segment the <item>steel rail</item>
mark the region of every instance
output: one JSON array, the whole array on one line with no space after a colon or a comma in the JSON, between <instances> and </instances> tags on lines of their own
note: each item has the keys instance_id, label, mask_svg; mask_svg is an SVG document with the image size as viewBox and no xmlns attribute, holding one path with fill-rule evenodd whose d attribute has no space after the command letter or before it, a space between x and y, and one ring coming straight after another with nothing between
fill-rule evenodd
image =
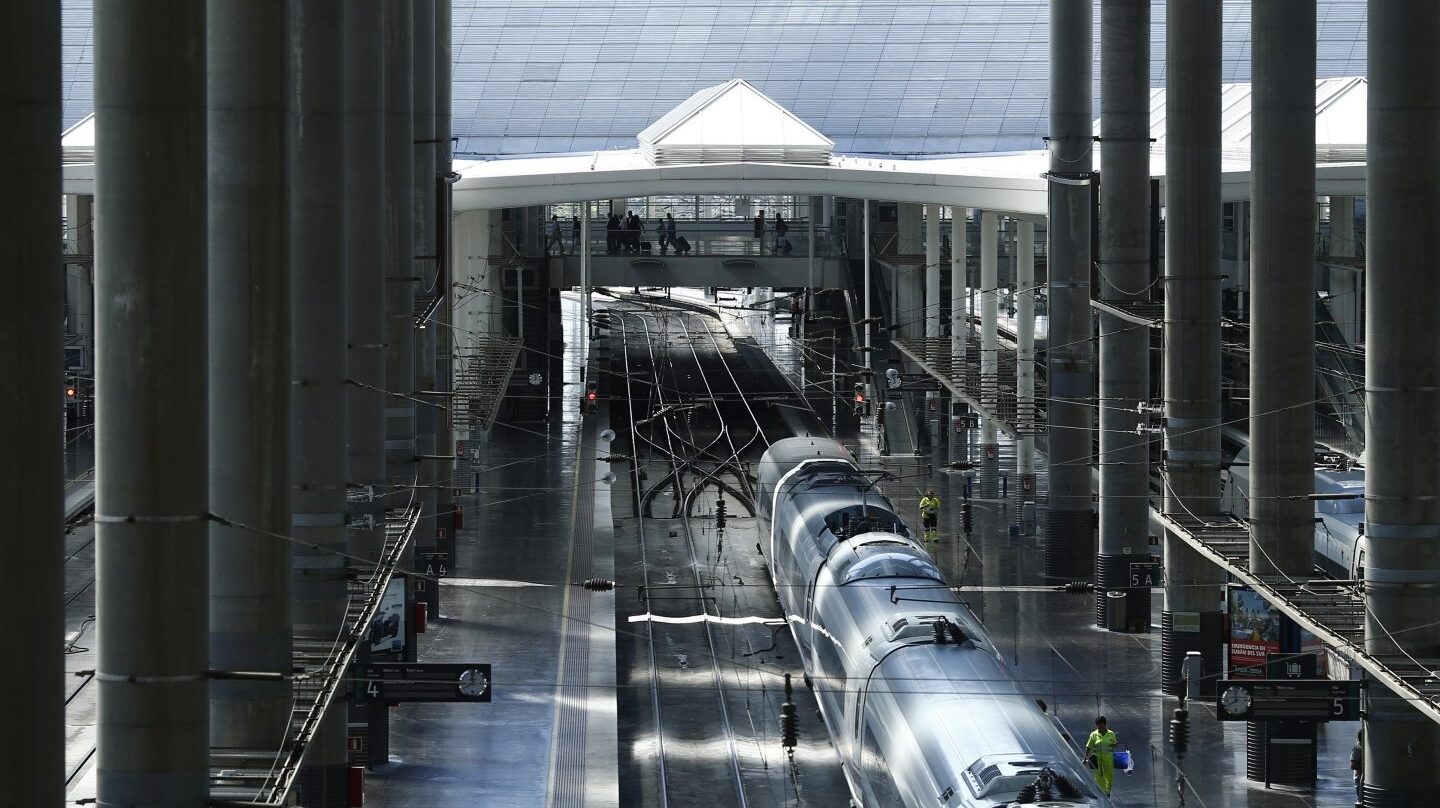
<instances>
[{"instance_id":1,"label":"steel rail","mask_svg":"<svg viewBox=\"0 0 1440 808\"><path fill-rule=\"evenodd\" d=\"M639 450L638 440L640 435L634 410L634 400L629 355L629 332L623 317L615 318L621 333L621 353L625 366L626 406L635 458L631 465L632 484L637 496L636 521L641 559L642 584L648 593L650 585L650 572L648 558L645 547L645 518L642 510L638 505L638 494L641 490ZM660 808L668 808L668 780L665 769L666 761L663 724L660 704L654 626L653 621L645 621L648 648L650 693L655 736Z\"/></svg>"},{"instance_id":2,"label":"steel rail","mask_svg":"<svg viewBox=\"0 0 1440 808\"><path fill-rule=\"evenodd\" d=\"M734 728L725 699L725 686L722 672L720 668L718 651L710 621L706 620L702 625L714 682L716 702L724 728L726 744L740 808L748 806L744 780ZM699 569L699 555L695 548L693 531L688 513L681 517L690 556L689 563L698 606L703 614L710 616L710 608L703 595L704 585ZM656 389L663 387L662 366L655 356L655 341L644 315L637 315L645 329L648 346L656 376ZM675 452L668 422L665 426L667 432L666 441L670 448L670 464L678 469L679 456ZM666 362L674 379L676 393L683 394L675 363ZM687 334L686 342L690 344L696 360L697 375L704 379L704 374L698 360L698 354ZM689 500L682 483L678 505ZM674 312L656 311L652 315L662 319ZM662 328L661 333L667 338L665 349L668 356L668 328ZM719 414L718 402L711 402ZM684 475L677 473L677 482ZM662 394L661 406L666 405ZM642 531L641 537L642 545L645 539ZM694 440L685 442L696 445ZM699 489L692 488L691 493Z\"/></svg>"}]
</instances>

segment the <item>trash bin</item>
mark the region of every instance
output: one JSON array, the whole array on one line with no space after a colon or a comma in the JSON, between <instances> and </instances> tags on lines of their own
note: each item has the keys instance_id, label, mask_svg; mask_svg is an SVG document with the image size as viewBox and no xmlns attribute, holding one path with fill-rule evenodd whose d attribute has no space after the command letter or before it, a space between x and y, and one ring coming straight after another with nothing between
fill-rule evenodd
<instances>
[{"instance_id":1,"label":"trash bin","mask_svg":"<svg viewBox=\"0 0 1440 808\"><path fill-rule=\"evenodd\" d=\"M1122 632L1126 631L1126 599L1127 593L1123 591L1106 591L1106 628L1111 631Z\"/></svg>"}]
</instances>

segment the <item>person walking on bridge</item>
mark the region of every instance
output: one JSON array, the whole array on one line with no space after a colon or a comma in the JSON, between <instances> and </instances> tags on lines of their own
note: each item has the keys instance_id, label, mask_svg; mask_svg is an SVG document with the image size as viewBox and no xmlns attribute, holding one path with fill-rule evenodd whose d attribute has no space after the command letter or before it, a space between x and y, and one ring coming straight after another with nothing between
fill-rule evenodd
<instances>
[{"instance_id":1,"label":"person walking on bridge","mask_svg":"<svg viewBox=\"0 0 1440 808\"><path fill-rule=\"evenodd\" d=\"M938 516L941 505L932 488L926 491L925 496L920 500L919 507L924 530L924 541L938 541Z\"/></svg>"}]
</instances>

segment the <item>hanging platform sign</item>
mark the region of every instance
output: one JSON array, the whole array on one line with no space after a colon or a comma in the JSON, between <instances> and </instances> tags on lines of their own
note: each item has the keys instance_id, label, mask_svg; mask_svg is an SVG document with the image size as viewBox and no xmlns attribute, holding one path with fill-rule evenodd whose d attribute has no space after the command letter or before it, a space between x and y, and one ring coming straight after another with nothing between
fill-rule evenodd
<instances>
[{"instance_id":1,"label":"hanging platform sign","mask_svg":"<svg viewBox=\"0 0 1440 808\"><path fill-rule=\"evenodd\" d=\"M393 703L406 702L491 702L491 664L449 663L370 664L365 667L365 693L371 699Z\"/></svg>"}]
</instances>

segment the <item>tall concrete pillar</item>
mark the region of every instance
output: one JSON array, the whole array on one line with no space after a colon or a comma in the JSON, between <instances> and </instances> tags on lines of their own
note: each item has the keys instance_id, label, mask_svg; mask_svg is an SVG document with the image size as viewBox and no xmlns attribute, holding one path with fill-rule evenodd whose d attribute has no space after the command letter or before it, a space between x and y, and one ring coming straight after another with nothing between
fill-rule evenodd
<instances>
[{"instance_id":1,"label":"tall concrete pillar","mask_svg":"<svg viewBox=\"0 0 1440 808\"><path fill-rule=\"evenodd\" d=\"M89 263L69 264L66 268L66 308L69 325L66 333L77 338L81 355L80 368L93 374L94 366L94 296L93 292L94 218L93 196L84 194L66 195L67 253L78 256L92 256Z\"/></svg>"},{"instance_id":2,"label":"tall concrete pillar","mask_svg":"<svg viewBox=\"0 0 1440 808\"><path fill-rule=\"evenodd\" d=\"M453 35L452 0L435 0L435 177L440 178L437 201L441 208L437 217L441 229L437 236L437 253L441 258L441 306L437 309L436 344L436 389L443 394L453 390L455 332L451 290L454 277L451 246L453 227L453 208L449 181L444 179L452 172L453 145L452 140L452 39ZM459 459L439 461L438 517L453 540L455 527L453 518L446 516L455 512L454 478ZM438 399L447 408L437 412L437 450L441 456L457 454L450 405L454 399L443 395Z\"/></svg>"},{"instance_id":3,"label":"tall concrete pillar","mask_svg":"<svg viewBox=\"0 0 1440 808\"><path fill-rule=\"evenodd\" d=\"M414 245L415 232L414 197L413 38L413 15L409 4L389 2L382 4L384 19L384 171L385 368L387 396L385 402L386 472L391 494L388 505L399 509L409 502L418 483L414 297L418 279Z\"/></svg>"},{"instance_id":4,"label":"tall concrete pillar","mask_svg":"<svg viewBox=\"0 0 1440 808\"><path fill-rule=\"evenodd\" d=\"M100 804L201 808L209 797L207 514L209 510L207 300L206 34L206 5L188 0L113 0L95 6L96 204L103 221L97 231L97 259L105 270L97 275L97 450L96 531L98 660L97 785ZM53 217L55 208L45 205L36 216Z\"/></svg>"},{"instance_id":5,"label":"tall concrete pillar","mask_svg":"<svg viewBox=\"0 0 1440 808\"><path fill-rule=\"evenodd\" d=\"M488 256L492 254L492 234L498 231L497 211L486 209L473 209L458 213L454 218L453 245L454 288L452 294L455 304L455 341L458 348L473 343L475 334L502 333L499 279L500 271L489 263Z\"/></svg>"},{"instance_id":6,"label":"tall concrete pillar","mask_svg":"<svg viewBox=\"0 0 1440 808\"><path fill-rule=\"evenodd\" d=\"M1279 579L1307 578L1313 568L1314 512L1309 496L1314 491L1314 363L1295 359L1314 356L1314 235L1316 231L1314 85L1316 57L1316 0L1298 0L1283 4L1252 4L1252 139L1251 203L1255 214L1251 236L1250 409L1249 567L1257 574ZM1298 747L1277 736L1294 735L1287 726L1246 733L1247 764L1247 770L1263 767L1266 756L1303 754L1307 772L1315 759L1314 745ZM1297 782L1285 772L1275 780L1308 786L1308 775ZM1300 652L1298 637L1278 649L1285 652Z\"/></svg>"},{"instance_id":7,"label":"tall concrete pillar","mask_svg":"<svg viewBox=\"0 0 1440 808\"><path fill-rule=\"evenodd\" d=\"M985 211L980 214L980 275L979 288L981 311L980 400L989 412L995 412L998 401L998 260L997 256L998 218L994 212ZM980 473L980 496L990 498L998 496L999 453L997 424L993 418L983 417L981 428L982 455Z\"/></svg>"},{"instance_id":8,"label":"tall concrete pillar","mask_svg":"<svg viewBox=\"0 0 1440 808\"><path fill-rule=\"evenodd\" d=\"M1104 0L1102 7L1101 146L1104 179L1100 187L1100 299L1118 302L1150 299L1151 279L1150 211L1150 0ZM1124 590L1125 630L1149 631L1151 607L1149 587L1131 587L1130 564L1149 563L1149 440L1137 430L1145 423L1136 406L1150 398L1150 330L1107 314L1099 318L1100 527L1096 563L1096 625L1106 627L1110 591Z\"/></svg>"},{"instance_id":9,"label":"tall concrete pillar","mask_svg":"<svg viewBox=\"0 0 1440 808\"><path fill-rule=\"evenodd\" d=\"M1050 0L1050 114L1048 220L1048 253L1047 446L1050 463L1046 530L1045 575L1066 581L1093 577L1095 548L1092 500L1094 370L1092 314L1090 308L1090 237L1092 224L1090 176L1093 160L1092 85L1092 4Z\"/></svg>"},{"instance_id":10,"label":"tall concrete pillar","mask_svg":"<svg viewBox=\"0 0 1440 808\"><path fill-rule=\"evenodd\" d=\"M1017 223L1017 261L1016 265L1017 311L1017 430L1021 436L1017 450L1018 494L1023 498L1033 497L1035 466L1035 307L1034 222L1020 219Z\"/></svg>"},{"instance_id":11,"label":"tall concrete pillar","mask_svg":"<svg viewBox=\"0 0 1440 808\"><path fill-rule=\"evenodd\" d=\"M872 319L872 310L871 255L872 249L871 226L871 201L867 199L861 201L863 246L862 250L863 270L863 296L864 342L863 349L866 374L866 400L871 401L876 388L873 372L872 349L872 338L874 330L874 323Z\"/></svg>"},{"instance_id":12,"label":"tall concrete pillar","mask_svg":"<svg viewBox=\"0 0 1440 808\"><path fill-rule=\"evenodd\" d=\"M1164 398L1166 450L1164 512L1183 519L1192 513L1202 517L1218 512L1220 448L1220 216L1220 98L1221 6L1207 0L1167 0L1167 139ZM1187 651L1200 651L1204 662L1203 691L1212 691L1221 666L1223 572L1176 537L1168 534L1165 540L1166 594L1162 620L1162 683L1172 693L1180 684L1180 664Z\"/></svg>"},{"instance_id":13,"label":"tall concrete pillar","mask_svg":"<svg viewBox=\"0 0 1440 808\"><path fill-rule=\"evenodd\" d=\"M927 339L937 339L941 336L940 305L941 286L940 282L941 270L940 262L942 233L941 206L937 204L928 204L924 206L925 220L925 269L924 273L925 289L925 323L924 334Z\"/></svg>"},{"instance_id":14,"label":"tall concrete pillar","mask_svg":"<svg viewBox=\"0 0 1440 808\"><path fill-rule=\"evenodd\" d=\"M0 475L7 525L0 537L0 554L11 571L11 594L28 612L10 628L11 651L0 657L0 689L11 696L7 731L0 741L0 774L15 805L59 805L63 799L64 751L63 658L58 640L64 631L62 542L64 474L63 451L62 301L65 295L59 243L55 238L55 204L61 199L60 108L60 3L27 3L0 10L0 67L7 79L0 91L0 113L6 121L0 136L0 244L6 245L8 289L0 306L0 421L6 425ZM81 223L73 214L66 224L76 232Z\"/></svg>"},{"instance_id":15,"label":"tall concrete pillar","mask_svg":"<svg viewBox=\"0 0 1440 808\"><path fill-rule=\"evenodd\" d=\"M1354 346L1362 335L1363 273L1355 270L1331 268L1328 273L1327 286L1331 296L1329 302L1331 313L1337 326L1350 345ZM1355 196L1331 196L1330 201L1330 222L1329 255L1338 258L1355 258L1358 252L1355 230Z\"/></svg>"},{"instance_id":16,"label":"tall concrete pillar","mask_svg":"<svg viewBox=\"0 0 1440 808\"><path fill-rule=\"evenodd\" d=\"M346 402L347 390L346 304L347 300L345 104L345 0L289 0L290 52L303 54L303 64L292 62L287 83L291 101L289 135L291 346L291 534L304 543L293 548L294 628L298 638L330 640L342 630L346 610L347 494ZM342 808L347 805L347 717L344 703L337 701L310 745L298 784L305 805L315 808Z\"/></svg>"},{"instance_id":17,"label":"tall concrete pillar","mask_svg":"<svg viewBox=\"0 0 1440 808\"><path fill-rule=\"evenodd\" d=\"M1237 317L1248 318L1251 307L1250 271L1251 240L1249 235L1250 227L1250 203L1246 201L1238 201L1233 204L1234 227L1236 246L1236 284Z\"/></svg>"},{"instance_id":18,"label":"tall concrete pillar","mask_svg":"<svg viewBox=\"0 0 1440 808\"><path fill-rule=\"evenodd\" d=\"M438 184L436 153L435 96L436 57L434 51L436 33L435 0L412 0L412 72L413 134L414 270L420 280L413 288L415 311L423 311L439 290L441 264L437 240ZM440 328L433 317L415 332L415 390L426 392L415 405L418 456L425 458L418 463L420 489L416 490L421 512L415 535L416 551L435 551L437 540L438 487L442 467L437 444L440 419L448 415L445 398L429 395L437 390L437 334ZM417 579L418 600L427 601L430 613L439 613L438 586Z\"/></svg>"},{"instance_id":19,"label":"tall concrete pillar","mask_svg":"<svg viewBox=\"0 0 1440 808\"><path fill-rule=\"evenodd\" d=\"M968 208L952 208L951 219L951 286L950 309L952 366L958 369L962 368L968 349L969 321L967 307L967 220Z\"/></svg>"},{"instance_id":20,"label":"tall concrete pillar","mask_svg":"<svg viewBox=\"0 0 1440 808\"><path fill-rule=\"evenodd\" d=\"M914 203L902 203L896 203L897 211L897 231L896 252L901 255L916 255L923 253L922 218L924 205ZM910 319L918 316L919 312L911 312Z\"/></svg>"},{"instance_id":21,"label":"tall concrete pillar","mask_svg":"<svg viewBox=\"0 0 1440 808\"><path fill-rule=\"evenodd\" d=\"M1393 0L1371 0L1368 19L1369 60L1367 221L1366 326L1366 531L1370 551L1364 572L1366 652L1379 656L1404 655L1433 660L1440 645L1440 525L1440 467L1435 460L1440 454L1440 359L1433 322L1439 282L1432 267L1440 241L1439 153L1434 147L1435 132L1440 129L1440 49L1440 15L1427 5ZM1371 687L1368 692L1364 737L1365 764L1363 791L1365 805L1384 808L1432 805L1440 788L1440 728L1383 688Z\"/></svg>"},{"instance_id":22,"label":"tall concrete pillar","mask_svg":"<svg viewBox=\"0 0 1440 808\"><path fill-rule=\"evenodd\" d=\"M344 169L345 215L347 375L353 383L347 394L346 409L349 477L360 495L351 504L350 553L363 559L378 560L384 539L382 519L387 481L385 459L387 385L385 361L385 174L379 168L385 157L383 78L385 74L382 0L347 0L345 15L345 73L346 157Z\"/></svg>"},{"instance_id":23,"label":"tall concrete pillar","mask_svg":"<svg viewBox=\"0 0 1440 808\"><path fill-rule=\"evenodd\" d=\"M1313 369L1310 362L1294 361L1314 353L1314 256L1313 241L1315 116L1313 99L1316 47L1316 0L1296 0L1281 6L1263 3L1252 5L1252 201L1254 214L1251 281L1253 303L1250 330L1250 568L1260 575L1308 576L1313 564L1313 507L1307 496L1313 492Z\"/></svg>"},{"instance_id":24,"label":"tall concrete pillar","mask_svg":"<svg viewBox=\"0 0 1440 808\"><path fill-rule=\"evenodd\" d=\"M290 320L287 168L287 12L285 0L208 0L209 285L210 455L210 503L212 512L263 531L287 535L291 528L289 472ZM287 672L291 669L291 547L283 541L257 541L256 533L214 523L210 529L210 663L213 670ZM211 685L211 742L215 747L280 748L288 728L292 696L289 682L221 680Z\"/></svg>"},{"instance_id":25,"label":"tall concrete pillar","mask_svg":"<svg viewBox=\"0 0 1440 808\"><path fill-rule=\"evenodd\" d=\"M815 253L817 252L815 239L822 235L816 229L815 220L821 213L821 207L825 206L821 201L821 197L813 196L809 198L809 216L805 217L806 236L805 241L805 294L801 295L802 309L806 314L811 308L811 296L814 292L816 283L815 274ZM795 330L795 336L801 336L800 332Z\"/></svg>"}]
</instances>

